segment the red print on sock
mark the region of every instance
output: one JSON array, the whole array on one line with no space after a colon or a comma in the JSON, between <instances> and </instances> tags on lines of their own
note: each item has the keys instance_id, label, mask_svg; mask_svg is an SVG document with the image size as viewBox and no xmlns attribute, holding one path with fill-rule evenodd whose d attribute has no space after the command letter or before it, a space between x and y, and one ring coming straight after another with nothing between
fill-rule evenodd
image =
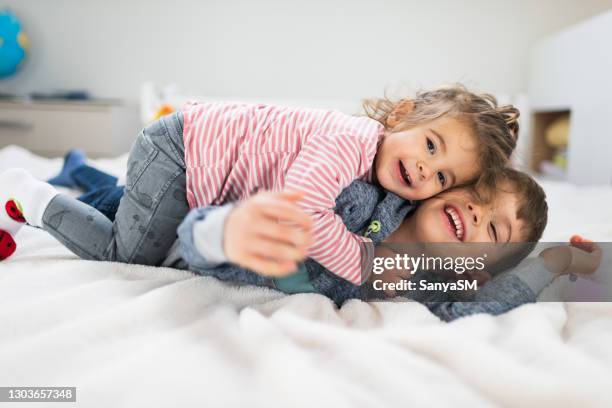
<instances>
[{"instance_id":1,"label":"red print on sock","mask_svg":"<svg viewBox=\"0 0 612 408\"><path fill-rule=\"evenodd\" d=\"M10 234L0 229L0 261L5 259L11 256L15 252L16 248L16 244Z\"/></svg>"},{"instance_id":2,"label":"red print on sock","mask_svg":"<svg viewBox=\"0 0 612 408\"><path fill-rule=\"evenodd\" d=\"M10 218L11 218L16 221L21 223L25 223L26 221L21 210L20 210L18 206L14 200L9 200L8 202L7 200L5 207L6 211Z\"/></svg>"}]
</instances>

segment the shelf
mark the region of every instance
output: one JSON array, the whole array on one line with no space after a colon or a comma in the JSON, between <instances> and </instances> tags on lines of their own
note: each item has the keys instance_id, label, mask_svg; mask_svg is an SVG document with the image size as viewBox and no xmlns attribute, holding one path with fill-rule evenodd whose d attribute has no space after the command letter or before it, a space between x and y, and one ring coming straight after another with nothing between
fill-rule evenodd
<instances>
[{"instance_id":1,"label":"shelf","mask_svg":"<svg viewBox=\"0 0 612 408\"><path fill-rule=\"evenodd\" d=\"M550 111L534 111L532 119L533 128L532 139L532 147L530 165L531 170L542 175L541 168L542 161L552 161L556 150L553 147L549 146L545 139L546 131L549 125L559 118L566 117L570 118L571 114L571 110L552 110ZM556 178L564 178L558 175L557 174Z\"/></svg>"}]
</instances>

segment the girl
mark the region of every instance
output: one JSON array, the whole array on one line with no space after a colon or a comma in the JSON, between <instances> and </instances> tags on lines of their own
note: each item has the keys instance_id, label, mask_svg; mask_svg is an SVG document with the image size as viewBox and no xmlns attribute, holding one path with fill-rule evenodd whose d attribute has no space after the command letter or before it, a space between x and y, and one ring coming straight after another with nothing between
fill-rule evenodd
<instances>
[{"instance_id":1,"label":"girl","mask_svg":"<svg viewBox=\"0 0 612 408\"><path fill-rule=\"evenodd\" d=\"M370 241L348 231L333 210L337 195L355 179L370 181L409 200L425 199L451 187L477 181L486 182L487 175L506 161L515 146L518 112L512 107L498 107L494 98L487 95L475 95L459 85L418 94L415 99L392 104L388 101L367 102L368 117L355 117L332 111L234 103L187 104L181 112L161 119L141 132L130 154L125 190L114 223L90 207L64 195L21 170L11 170L0 175L0 197L11 209L11 218L0 218L0 228L14 235L22 221L45 229L82 258L154 265L160 265L176 236L176 229L191 207L220 206L199 228L198 236L203 237L209 231L225 231L224 251L230 261L256 271L283 275L295 270L297 262L309 256L340 277L356 284L361 284L361 243ZM254 196L259 190L288 191L280 195L263 194L249 205L234 207L230 204Z\"/></svg>"}]
</instances>

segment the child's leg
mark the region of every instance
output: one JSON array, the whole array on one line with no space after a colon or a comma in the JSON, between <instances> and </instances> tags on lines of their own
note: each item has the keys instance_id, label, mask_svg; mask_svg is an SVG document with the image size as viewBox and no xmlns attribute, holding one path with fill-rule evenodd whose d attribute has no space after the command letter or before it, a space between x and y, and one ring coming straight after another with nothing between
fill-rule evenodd
<instances>
[{"instance_id":1,"label":"child's leg","mask_svg":"<svg viewBox=\"0 0 612 408\"><path fill-rule=\"evenodd\" d=\"M112 186L116 186L118 179L115 177L91 166L84 164L74 169L70 174L71 177L74 181L76 187L86 193L106 187Z\"/></svg>"},{"instance_id":2,"label":"child's leg","mask_svg":"<svg viewBox=\"0 0 612 408\"><path fill-rule=\"evenodd\" d=\"M83 151L78 149L72 149L65 154L63 167L58 175L48 180L49 184L81 189L85 193L105 187L110 186L116 186L118 179L111 175L86 164L87 157Z\"/></svg>"},{"instance_id":3,"label":"child's leg","mask_svg":"<svg viewBox=\"0 0 612 408\"><path fill-rule=\"evenodd\" d=\"M114 221L121 199L124 194L124 186L105 186L91 191L77 198L78 200L95 208L112 221Z\"/></svg>"},{"instance_id":4,"label":"child's leg","mask_svg":"<svg viewBox=\"0 0 612 408\"><path fill-rule=\"evenodd\" d=\"M71 176L77 186L86 193L76 199L95 208L112 221L114 221L121 199L124 194L124 186L116 186L117 178L91 166L86 165L82 165L72 171Z\"/></svg>"},{"instance_id":5,"label":"child's leg","mask_svg":"<svg viewBox=\"0 0 612 408\"><path fill-rule=\"evenodd\" d=\"M151 265L157 265L162 262L177 236L177 227L189 211L186 196L186 181L182 132L182 114L176 114L165 117L145 129L136 140L129 157L125 193L120 202L114 223L112 223L98 211L82 203L64 196L58 196L52 200L44 215L44 228L79 255L88 259L99 259Z\"/></svg>"},{"instance_id":6,"label":"child's leg","mask_svg":"<svg viewBox=\"0 0 612 408\"><path fill-rule=\"evenodd\" d=\"M63 187L74 188L75 186L74 181L71 176L71 172L76 168L82 165L85 165L86 159L86 155L82 150L78 149L73 149L68 151L64 158L64 162L60 173L56 176L48 180L48 183L54 185L65 186Z\"/></svg>"},{"instance_id":7,"label":"child's leg","mask_svg":"<svg viewBox=\"0 0 612 408\"><path fill-rule=\"evenodd\" d=\"M45 209L42 222L43 228L78 255L86 259L108 260L151 265L157 265L162 262L176 238L176 229L189 210L186 198L184 151L182 136L182 115L176 114L165 117L145 129L139 136L130 154L125 194L121 200L114 223L93 208L75 199L62 195L56 195Z\"/></svg>"}]
</instances>

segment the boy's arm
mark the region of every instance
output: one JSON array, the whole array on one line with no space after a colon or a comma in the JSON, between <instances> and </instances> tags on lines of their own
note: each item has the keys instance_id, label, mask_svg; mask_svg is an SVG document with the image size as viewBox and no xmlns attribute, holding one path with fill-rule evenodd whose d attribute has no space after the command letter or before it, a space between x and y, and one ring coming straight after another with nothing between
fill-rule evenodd
<instances>
[{"instance_id":1,"label":"boy's arm","mask_svg":"<svg viewBox=\"0 0 612 408\"><path fill-rule=\"evenodd\" d=\"M362 278L362 260L367 260L372 255L373 247L370 240L350 232L335 211L335 201L343 189L356 179L364 175L370 167L375 153L375 143L371 146L356 137L339 135L332 137L314 137L305 144L287 172L284 188L289 191L299 191L305 194L298 204L311 216L313 223L313 244L309 248L308 256L336 275L356 285L360 285L366 280Z\"/></svg>"},{"instance_id":2,"label":"boy's arm","mask_svg":"<svg viewBox=\"0 0 612 408\"><path fill-rule=\"evenodd\" d=\"M431 303L427 305L432 312L445 321L450 321L465 316L478 313L500 314L526 303L534 303L541 291L557 277L566 274L572 274L589 275L595 272L601 263L602 252L599 246L591 241L578 236L573 236L570 240L570 245L555 246L542 251L538 257L525 260L513 269L498 276L478 290L472 302L459 302L455 301Z\"/></svg>"},{"instance_id":3,"label":"boy's arm","mask_svg":"<svg viewBox=\"0 0 612 408\"><path fill-rule=\"evenodd\" d=\"M234 204L227 204L222 206L211 206L199 208L195 208L190 211L178 228L178 233L180 250L183 258L189 265L199 269L207 269L215 267L228 261L223 248L223 233L225 221Z\"/></svg>"},{"instance_id":4,"label":"boy's arm","mask_svg":"<svg viewBox=\"0 0 612 408\"><path fill-rule=\"evenodd\" d=\"M222 234L224 221L234 204L230 204L223 206L211 206L204 208L198 208L191 210L178 229L180 251L183 259L189 266L189 270L205 276L212 276L224 281L262 286L272 286L272 280L240 266L230 263L227 259L222 249L223 238ZM198 236L197 232L202 232L201 240ZM204 248L210 248L209 252ZM198 249L201 246L204 250Z\"/></svg>"},{"instance_id":5,"label":"boy's arm","mask_svg":"<svg viewBox=\"0 0 612 408\"><path fill-rule=\"evenodd\" d=\"M287 275L295 271L298 263L306 257L306 249L310 244L311 219L294 202L302 198L301 194L282 192L277 193L261 192L235 204L193 209L178 228L179 244L184 260L193 267L200 269L206 269L225 262L229 262L265 276L278 277Z\"/></svg>"},{"instance_id":6,"label":"boy's arm","mask_svg":"<svg viewBox=\"0 0 612 408\"><path fill-rule=\"evenodd\" d=\"M543 258L538 257L525 260L513 269L498 276L477 290L474 298L470 301L458 301L454 299L444 302L431 302L426 304L430 311L444 321L451 321L461 317L479 313L485 313L493 315L499 315L515 308L523 304L535 302L540 292L553 280L556 275L549 271Z\"/></svg>"}]
</instances>

